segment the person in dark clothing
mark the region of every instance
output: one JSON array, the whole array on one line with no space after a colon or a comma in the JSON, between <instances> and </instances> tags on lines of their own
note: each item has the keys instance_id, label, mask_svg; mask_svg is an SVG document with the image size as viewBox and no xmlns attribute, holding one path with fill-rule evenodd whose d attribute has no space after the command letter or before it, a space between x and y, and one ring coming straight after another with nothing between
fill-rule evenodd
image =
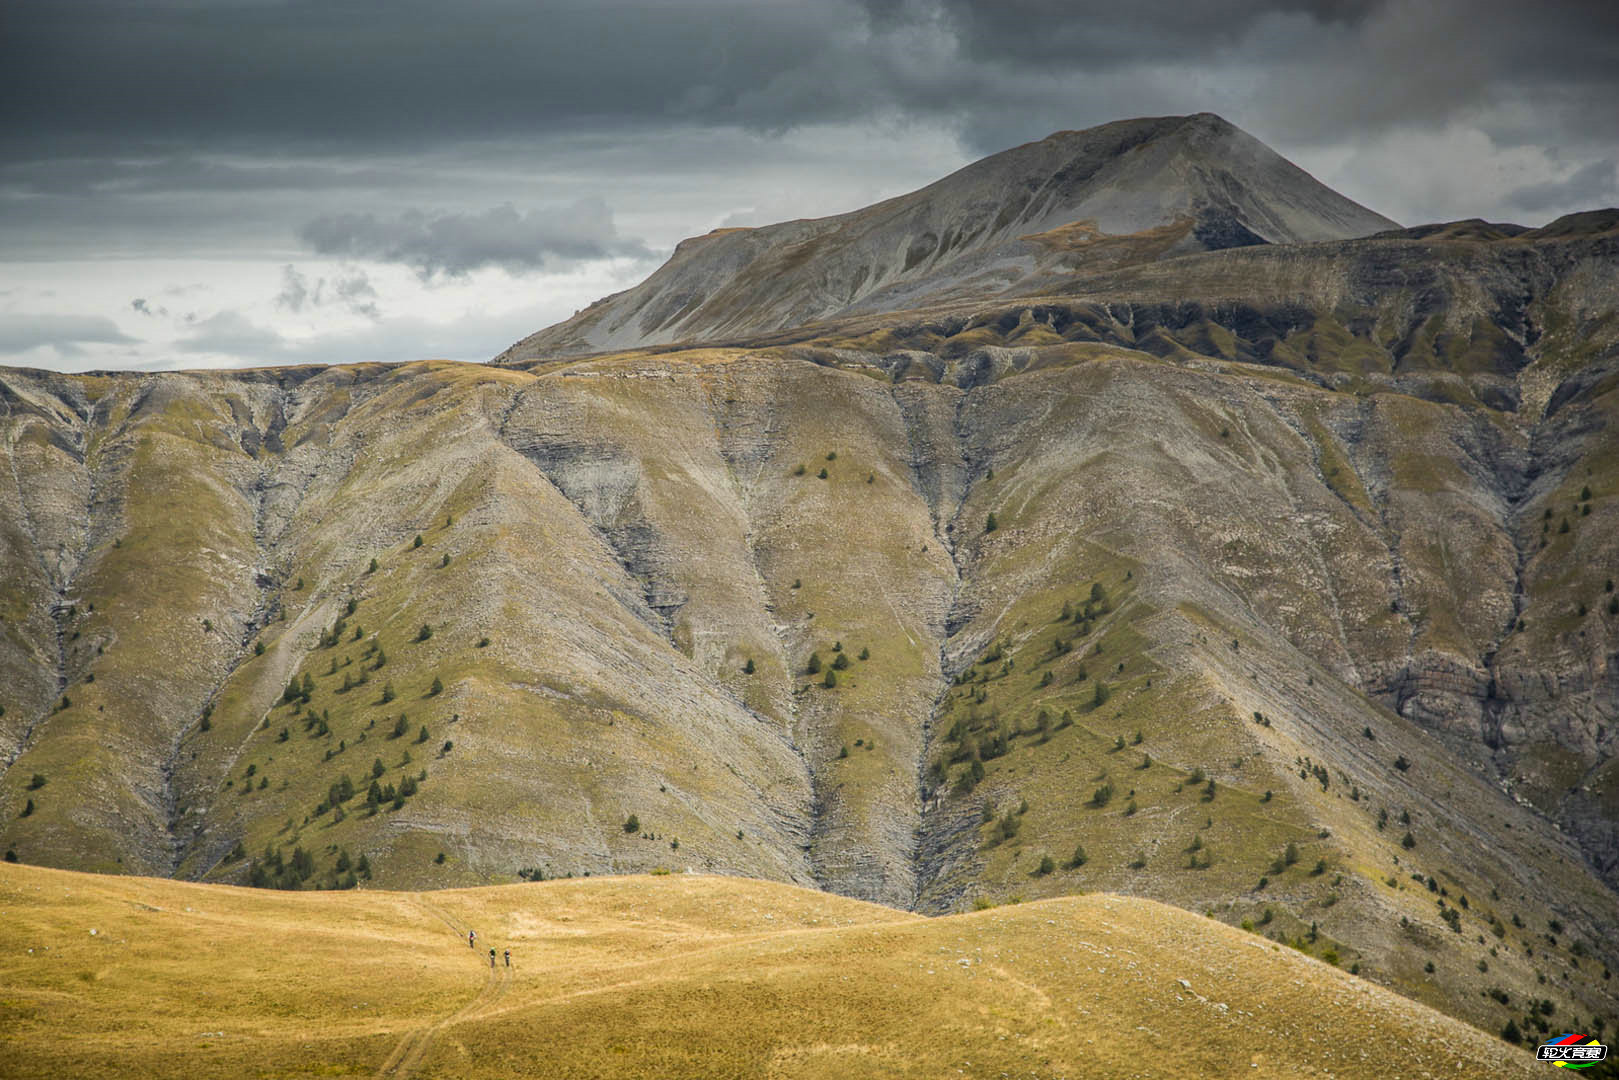
<instances>
[{"instance_id":1,"label":"person in dark clothing","mask_svg":"<svg viewBox=\"0 0 1619 1080\"><path fill-rule=\"evenodd\" d=\"M492 971L496 968L496 951L494 948L490 948L489 953L489 958Z\"/></svg>"},{"instance_id":2,"label":"person in dark clothing","mask_svg":"<svg viewBox=\"0 0 1619 1080\"><path fill-rule=\"evenodd\" d=\"M475 948L476 934L474 930L469 930L468 939L469 948Z\"/></svg>"},{"instance_id":3,"label":"person in dark clothing","mask_svg":"<svg viewBox=\"0 0 1619 1080\"><path fill-rule=\"evenodd\" d=\"M504 956L505 966L509 968L511 965L511 952L509 948L504 950Z\"/></svg>"}]
</instances>

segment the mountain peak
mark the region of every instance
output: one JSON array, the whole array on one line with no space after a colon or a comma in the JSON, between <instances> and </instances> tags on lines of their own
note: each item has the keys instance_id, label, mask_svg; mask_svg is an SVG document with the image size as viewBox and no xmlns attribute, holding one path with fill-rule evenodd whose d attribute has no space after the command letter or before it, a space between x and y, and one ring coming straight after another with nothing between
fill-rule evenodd
<instances>
[{"instance_id":1,"label":"mountain peak","mask_svg":"<svg viewBox=\"0 0 1619 1080\"><path fill-rule=\"evenodd\" d=\"M1223 248L1355 238L1396 227L1395 223L1334 192L1239 128L1214 113L1130 119L1051 135L986 157L916 191L848 213L747 229L718 230L680 242L668 262L640 285L610 297L514 346L501 359L736 337L849 314L895 310L943 301L1041 292L1078 273Z\"/></svg>"}]
</instances>

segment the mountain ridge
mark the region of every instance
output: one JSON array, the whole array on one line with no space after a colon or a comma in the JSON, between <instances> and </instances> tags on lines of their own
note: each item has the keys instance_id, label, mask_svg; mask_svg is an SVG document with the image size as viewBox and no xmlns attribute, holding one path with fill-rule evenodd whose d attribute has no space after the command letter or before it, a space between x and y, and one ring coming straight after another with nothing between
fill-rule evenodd
<instances>
[{"instance_id":1,"label":"mountain ridge","mask_svg":"<svg viewBox=\"0 0 1619 1080\"><path fill-rule=\"evenodd\" d=\"M930 298L1025 290L1088 262L1119 265L1192 251L1264 243L1289 243L1363 235L1395 224L1331 191L1245 133L1211 113L1116 122L1080 131L1067 131L987 157L921 189L844 214L747 229L725 229L682 241L666 264L640 285L597 302L569 320L519 342L502 359L545 352L590 351L773 330L835 314L912 307Z\"/></svg>"}]
</instances>

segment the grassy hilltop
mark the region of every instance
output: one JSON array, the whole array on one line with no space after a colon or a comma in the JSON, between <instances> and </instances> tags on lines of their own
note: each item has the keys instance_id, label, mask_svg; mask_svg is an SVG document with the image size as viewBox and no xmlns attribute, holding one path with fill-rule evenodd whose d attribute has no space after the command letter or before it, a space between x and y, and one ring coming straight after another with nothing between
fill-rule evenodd
<instances>
[{"instance_id":1,"label":"grassy hilltop","mask_svg":"<svg viewBox=\"0 0 1619 1080\"><path fill-rule=\"evenodd\" d=\"M0 1055L7 1078L268 1076L501 1077L1054 1077L1539 1076L1530 1055L1427 1008L1259 937L1153 901L1106 895L1064 898L933 919L772 882L701 876L625 877L418 893L356 892L287 894L9 866L0 868ZM488 971L487 946L514 950L514 967ZM464 942L467 927L480 932L476 954Z\"/></svg>"}]
</instances>

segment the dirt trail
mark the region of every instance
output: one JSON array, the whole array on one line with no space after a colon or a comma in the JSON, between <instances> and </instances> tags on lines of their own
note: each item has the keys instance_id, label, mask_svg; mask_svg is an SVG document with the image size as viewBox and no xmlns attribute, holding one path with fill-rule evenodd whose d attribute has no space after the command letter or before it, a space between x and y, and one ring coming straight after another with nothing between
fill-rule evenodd
<instances>
[{"instance_id":1,"label":"dirt trail","mask_svg":"<svg viewBox=\"0 0 1619 1080\"><path fill-rule=\"evenodd\" d=\"M406 1033L376 1072L377 1080L402 1080L413 1075L425 1057L438 1034L452 1025L489 1013L510 984L510 967L491 967L484 983L472 1000L456 1011L434 1022L427 1023ZM420 897L410 897L411 901L428 914L443 922L455 936L458 943L466 940L464 930L437 906Z\"/></svg>"}]
</instances>

